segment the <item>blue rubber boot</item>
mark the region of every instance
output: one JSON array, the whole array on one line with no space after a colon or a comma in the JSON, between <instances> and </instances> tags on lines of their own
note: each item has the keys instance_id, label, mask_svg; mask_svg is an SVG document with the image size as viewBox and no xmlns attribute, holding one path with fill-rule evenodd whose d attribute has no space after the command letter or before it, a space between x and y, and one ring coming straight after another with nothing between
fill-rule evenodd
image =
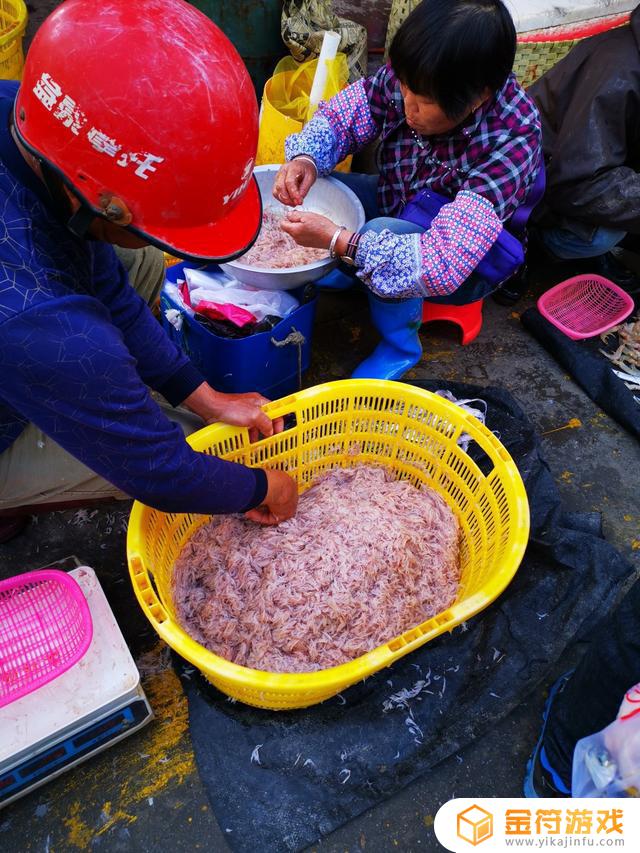
<instances>
[{"instance_id":1,"label":"blue rubber boot","mask_svg":"<svg viewBox=\"0 0 640 853\"><path fill-rule=\"evenodd\" d=\"M382 340L373 353L359 365L353 373L351 378L372 378L392 380L398 380L419 361L422 354L422 346L418 334L422 320L423 299L417 298L394 301L380 299L369 292L368 297L372 322L381 335Z\"/></svg>"}]
</instances>

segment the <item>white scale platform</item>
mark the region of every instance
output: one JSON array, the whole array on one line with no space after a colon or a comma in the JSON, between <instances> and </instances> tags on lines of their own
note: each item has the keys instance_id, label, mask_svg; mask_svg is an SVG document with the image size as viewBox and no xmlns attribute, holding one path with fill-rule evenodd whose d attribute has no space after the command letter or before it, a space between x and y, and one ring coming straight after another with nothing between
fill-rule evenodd
<instances>
[{"instance_id":1,"label":"white scale platform","mask_svg":"<svg viewBox=\"0 0 640 853\"><path fill-rule=\"evenodd\" d=\"M69 572L80 586L87 600L93 621L93 637L88 650L80 661L56 679L0 709L0 808L137 730L151 720L153 713L140 684L140 676L95 573L90 567L82 566Z\"/></svg>"}]
</instances>

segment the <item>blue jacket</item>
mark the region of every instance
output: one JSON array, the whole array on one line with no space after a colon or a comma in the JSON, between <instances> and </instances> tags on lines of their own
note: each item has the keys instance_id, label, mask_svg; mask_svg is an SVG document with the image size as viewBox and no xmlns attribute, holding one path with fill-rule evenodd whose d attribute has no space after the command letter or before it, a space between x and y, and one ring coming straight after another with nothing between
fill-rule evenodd
<instances>
[{"instance_id":1,"label":"blue jacket","mask_svg":"<svg viewBox=\"0 0 640 853\"><path fill-rule=\"evenodd\" d=\"M265 473L195 452L187 445L180 427L170 421L152 398L147 386L159 392L173 405L179 404L204 381L190 361L167 337L141 298L135 293L110 244L73 237L50 204L46 187L24 161L9 132L9 119L19 84L0 80L0 452L6 450L30 421L74 456L129 495L161 510L210 514L243 511L263 502L267 486Z\"/></svg>"}]
</instances>

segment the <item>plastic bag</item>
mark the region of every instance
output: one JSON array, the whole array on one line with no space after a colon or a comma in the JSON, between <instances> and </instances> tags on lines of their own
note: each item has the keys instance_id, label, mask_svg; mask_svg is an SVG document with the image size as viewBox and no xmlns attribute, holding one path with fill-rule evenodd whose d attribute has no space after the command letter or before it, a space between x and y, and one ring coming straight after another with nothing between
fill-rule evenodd
<instances>
[{"instance_id":1,"label":"plastic bag","mask_svg":"<svg viewBox=\"0 0 640 853\"><path fill-rule=\"evenodd\" d=\"M390 46L394 36L401 25L408 16L419 4L422 0L392 0L387 29L385 43L385 57L388 56Z\"/></svg>"},{"instance_id":2,"label":"plastic bag","mask_svg":"<svg viewBox=\"0 0 640 853\"><path fill-rule=\"evenodd\" d=\"M574 750L572 773L572 797L590 797L607 798L640 796L640 683L627 692L619 711L616 720L603 730L579 741Z\"/></svg>"},{"instance_id":3,"label":"plastic bag","mask_svg":"<svg viewBox=\"0 0 640 853\"><path fill-rule=\"evenodd\" d=\"M196 304L195 309L197 313L211 320L219 321L217 320L228 321L238 328L242 328L256 323L256 318L252 313L241 307L231 303L223 303L211 302L207 300L202 300Z\"/></svg>"},{"instance_id":4,"label":"plastic bag","mask_svg":"<svg viewBox=\"0 0 640 853\"><path fill-rule=\"evenodd\" d=\"M174 303L177 303L182 308L188 316L193 317L194 313L192 306L183 298L183 295L179 286L168 281L165 281L163 289ZM173 311L174 309L169 309Z\"/></svg>"},{"instance_id":5,"label":"plastic bag","mask_svg":"<svg viewBox=\"0 0 640 853\"><path fill-rule=\"evenodd\" d=\"M287 136L300 131L307 120L309 111L309 97L318 62L317 59L300 64L288 55L277 64L273 75L265 84L261 106L258 147L256 158L256 165L283 163L285 159L284 143ZM327 62L328 75L323 97L326 101L347 85L348 79L348 70L346 56L339 52L335 59ZM351 156L336 167L340 171L349 171L351 161Z\"/></svg>"},{"instance_id":6,"label":"plastic bag","mask_svg":"<svg viewBox=\"0 0 640 853\"><path fill-rule=\"evenodd\" d=\"M461 399L456 398L449 390L438 390L434 393L439 396L452 402L479 420L484 426L486 419L487 411L488 407L486 401L479 398ZM457 440L457 444L461 447L464 452L468 451L469 446L473 440L471 436L467 433L462 432ZM473 406L470 404L479 404Z\"/></svg>"},{"instance_id":7,"label":"plastic bag","mask_svg":"<svg viewBox=\"0 0 640 853\"><path fill-rule=\"evenodd\" d=\"M332 0L284 0L281 21L281 29L282 39L294 58L299 63L305 62L319 56L324 32L331 30L340 34L341 38L339 49L347 58L349 70L349 81L353 82L367 74L367 32L364 26L335 14Z\"/></svg>"},{"instance_id":8,"label":"plastic bag","mask_svg":"<svg viewBox=\"0 0 640 853\"><path fill-rule=\"evenodd\" d=\"M251 313L259 322L270 316L285 317L299 306L298 300L289 293L285 291L262 290L240 282L235 279L219 274L190 269L185 269L185 275L189 288L192 306L204 301L212 302L218 305L230 304L238 306Z\"/></svg>"}]
</instances>

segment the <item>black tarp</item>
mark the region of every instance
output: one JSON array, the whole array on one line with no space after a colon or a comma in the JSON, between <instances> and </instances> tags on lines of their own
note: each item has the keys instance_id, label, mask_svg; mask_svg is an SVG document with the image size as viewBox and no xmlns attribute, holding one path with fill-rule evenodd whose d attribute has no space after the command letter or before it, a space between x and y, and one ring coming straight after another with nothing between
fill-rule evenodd
<instances>
[{"instance_id":1,"label":"black tarp","mask_svg":"<svg viewBox=\"0 0 640 853\"><path fill-rule=\"evenodd\" d=\"M420 384L430 390L445 386L457 397L480 397L488 402L487 427L497 432L519 467L528 493L532 516L531 539L523 562L512 584L492 606L448 635L440 637L373 676L320 705L305 710L275 713L230 702L189 667L177 664L189 702L191 732L198 769L219 823L233 851L298 851L388 797L479 736L506 714L545 677L566 646L611 609L624 581L632 574L632 568L600 535L599 514L564 514L553 479L541 455L538 439L517 402L503 390L448 383Z\"/></svg>"},{"instance_id":2,"label":"black tarp","mask_svg":"<svg viewBox=\"0 0 640 853\"><path fill-rule=\"evenodd\" d=\"M524 326L572 377L595 403L623 426L633 435L640 438L640 405L634 399L634 393L628 389L622 380L615 376L612 370L615 365L601 354L600 350L605 348L599 337L576 341L570 339L541 315L537 308L530 308L522 314L521 319Z\"/></svg>"}]
</instances>

